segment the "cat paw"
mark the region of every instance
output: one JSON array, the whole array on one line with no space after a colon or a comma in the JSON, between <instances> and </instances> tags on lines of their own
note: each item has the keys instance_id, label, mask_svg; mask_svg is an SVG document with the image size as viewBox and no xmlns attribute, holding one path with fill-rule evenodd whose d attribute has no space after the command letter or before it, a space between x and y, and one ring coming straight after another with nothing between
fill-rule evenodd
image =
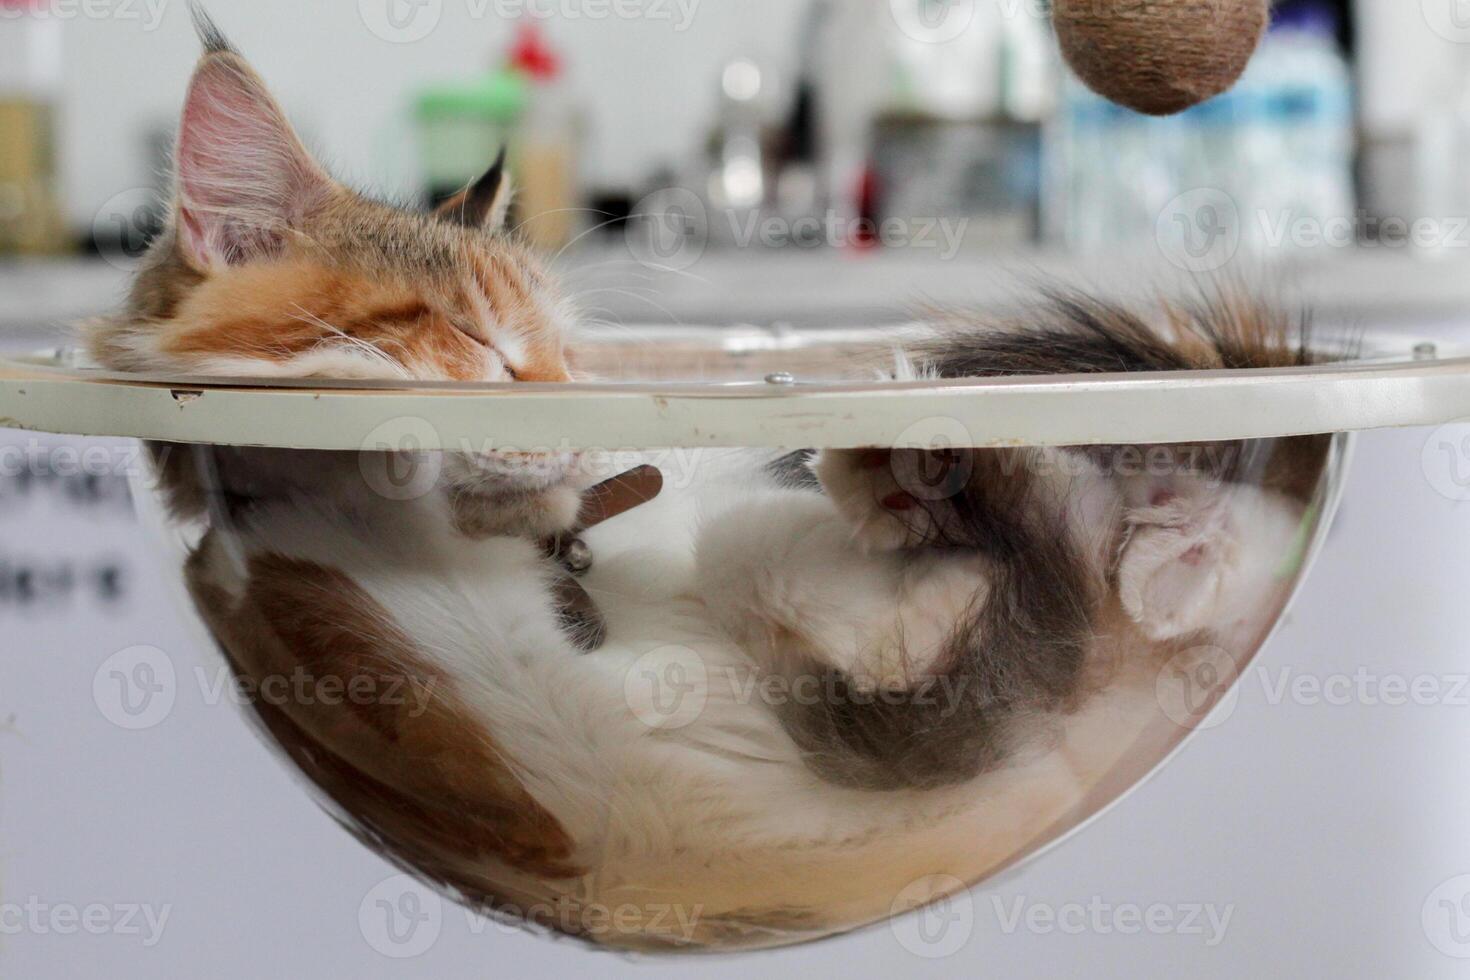
<instances>
[{"instance_id":1,"label":"cat paw","mask_svg":"<svg viewBox=\"0 0 1470 980\"><path fill-rule=\"evenodd\" d=\"M456 530L467 537L478 539L493 537L518 537L539 540L551 538L564 534L577 526L583 497L579 490L564 485L536 492L488 495L461 491L451 493L450 500L453 522Z\"/></svg>"},{"instance_id":2,"label":"cat paw","mask_svg":"<svg viewBox=\"0 0 1470 980\"><path fill-rule=\"evenodd\" d=\"M1167 491L1158 492L1152 505L1133 510L1126 516L1129 530L1118 567L1118 595L1125 610L1152 640L1165 640L1204 630L1218 624L1228 600L1230 572L1236 559L1236 542L1228 519L1229 509L1221 493L1177 496Z\"/></svg>"},{"instance_id":3,"label":"cat paw","mask_svg":"<svg viewBox=\"0 0 1470 980\"><path fill-rule=\"evenodd\" d=\"M474 539L502 536L542 539L562 534L576 526L582 503L582 487L577 475L577 458L569 454L484 453L446 457L443 482L457 531Z\"/></svg>"},{"instance_id":4,"label":"cat paw","mask_svg":"<svg viewBox=\"0 0 1470 980\"><path fill-rule=\"evenodd\" d=\"M874 553L943 543L956 518L951 500L964 489L968 472L965 453L959 451L863 449L823 451L812 467L826 494L852 526L854 539L863 549Z\"/></svg>"}]
</instances>

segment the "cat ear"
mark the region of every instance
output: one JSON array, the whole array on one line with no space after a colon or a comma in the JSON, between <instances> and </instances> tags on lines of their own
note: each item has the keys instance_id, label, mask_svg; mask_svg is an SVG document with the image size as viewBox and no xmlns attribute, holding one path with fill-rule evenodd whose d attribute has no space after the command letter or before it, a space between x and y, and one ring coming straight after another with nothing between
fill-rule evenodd
<instances>
[{"instance_id":1,"label":"cat ear","mask_svg":"<svg viewBox=\"0 0 1470 980\"><path fill-rule=\"evenodd\" d=\"M310 156L263 82L244 59L222 43L210 47L192 78L182 117L177 152L177 236L185 259L201 270L275 255L283 248L288 234L329 198L334 183Z\"/></svg>"},{"instance_id":2,"label":"cat ear","mask_svg":"<svg viewBox=\"0 0 1470 980\"><path fill-rule=\"evenodd\" d=\"M505 224L512 196L511 181L506 167L507 149L503 146L496 160L489 170L468 187L444 202L435 209L434 214L440 220L470 228L479 228L493 232L501 231Z\"/></svg>"}]
</instances>

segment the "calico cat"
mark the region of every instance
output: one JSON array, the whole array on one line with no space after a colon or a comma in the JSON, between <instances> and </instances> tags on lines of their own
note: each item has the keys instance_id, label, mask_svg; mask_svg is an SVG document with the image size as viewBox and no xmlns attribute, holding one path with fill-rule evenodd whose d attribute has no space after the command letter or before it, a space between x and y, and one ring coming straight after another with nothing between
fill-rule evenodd
<instances>
[{"instance_id":1,"label":"calico cat","mask_svg":"<svg viewBox=\"0 0 1470 980\"><path fill-rule=\"evenodd\" d=\"M175 446L161 475L175 515L202 528L185 573L195 604L239 676L254 682L303 674L382 695L356 699L258 699L253 708L266 731L364 840L471 905L605 945L645 949L753 947L825 935L884 917L919 882L929 898L1005 865L1088 813L1143 745L1177 739L1153 692L1160 665L1218 647L1246 658L1290 592L1280 563L1309 515L1328 452L1327 438L1201 446L829 451L774 459L751 452L706 452L692 481L583 534L596 560L581 580L604 621L596 650L587 653L561 614L554 585L565 576L543 541L579 528L587 488L604 477L575 453L438 455L432 485L410 499L390 499L368 486L360 454ZM419 214L373 201L334 182L306 151L255 71L205 22L205 49L182 111L172 220L139 273L125 311L91 325L90 350L108 369L196 375L515 382L573 380L577 315L538 259L504 230L508 189L503 163L433 213ZM944 322L898 357L898 375L940 378L1290 366L1308 361L1288 322L1238 299L1163 310L1156 324L1117 306L1060 292L1041 300L1023 323ZM656 705L638 693L651 681L676 703Z\"/></svg>"}]
</instances>

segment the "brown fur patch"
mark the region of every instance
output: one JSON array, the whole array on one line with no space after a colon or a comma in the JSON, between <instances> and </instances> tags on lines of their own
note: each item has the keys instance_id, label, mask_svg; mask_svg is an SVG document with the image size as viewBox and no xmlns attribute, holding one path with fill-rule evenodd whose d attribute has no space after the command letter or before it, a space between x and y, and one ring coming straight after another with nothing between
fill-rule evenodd
<instances>
[{"instance_id":1,"label":"brown fur patch","mask_svg":"<svg viewBox=\"0 0 1470 980\"><path fill-rule=\"evenodd\" d=\"M276 555L252 557L245 597L237 602L207 582L203 559L208 543L189 561L189 578L196 603L224 646L237 674L263 693L270 678L304 678L329 689L373 691L373 696L326 704L327 698L254 698L253 707L266 729L299 767L375 842L409 865L487 902L501 890L490 874L495 864L540 877L568 879L586 873L573 862L574 843L560 823L527 792L506 764L492 736L460 700L450 678L434 667L368 595L339 570Z\"/></svg>"}]
</instances>

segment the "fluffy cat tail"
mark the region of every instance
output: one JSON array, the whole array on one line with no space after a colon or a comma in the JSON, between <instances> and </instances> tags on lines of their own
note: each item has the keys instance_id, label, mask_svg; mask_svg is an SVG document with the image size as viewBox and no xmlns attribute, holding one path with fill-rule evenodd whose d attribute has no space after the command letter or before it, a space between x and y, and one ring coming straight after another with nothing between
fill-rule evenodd
<instances>
[{"instance_id":1,"label":"fluffy cat tail","mask_svg":"<svg viewBox=\"0 0 1470 980\"><path fill-rule=\"evenodd\" d=\"M1100 480L1127 471L1117 463L1126 445L1034 449L953 449L941 454L915 450L867 450L865 455L932 456L928 469L964 470L970 475L946 498L911 501L907 512L937 531L916 546L973 551L988 559L987 587L952 633L947 650L931 672L880 698L855 698L842 671L807 657L784 666L789 672L818 674L838 696L819 705L788 709L782 719L813 770L829 781L870 790L929 789L960 783L1003 765L1028 733L1027 719L1071 708L1086 694L1089 658L1113 576L1084 545L1087 529L1062 526L1058 496L1075 492L1046 481L1046 454L1076 454ZM1162 303L1152 319L1129 307L1070 291L1051 289L1031 315L1000 322L956 313L941 317L930 339L907 349L907 362L916 376L943 379L1294 367L1326 359L1310 345L1309 320L1286 315L1239 293L1205 294L1189 305ZM1329 435L1233 442L1206 454L1176 454L1213 485L1246 484L1272 489L1303 504L1317 491L1330 443Z\"/></svg>"}]
</instances>

